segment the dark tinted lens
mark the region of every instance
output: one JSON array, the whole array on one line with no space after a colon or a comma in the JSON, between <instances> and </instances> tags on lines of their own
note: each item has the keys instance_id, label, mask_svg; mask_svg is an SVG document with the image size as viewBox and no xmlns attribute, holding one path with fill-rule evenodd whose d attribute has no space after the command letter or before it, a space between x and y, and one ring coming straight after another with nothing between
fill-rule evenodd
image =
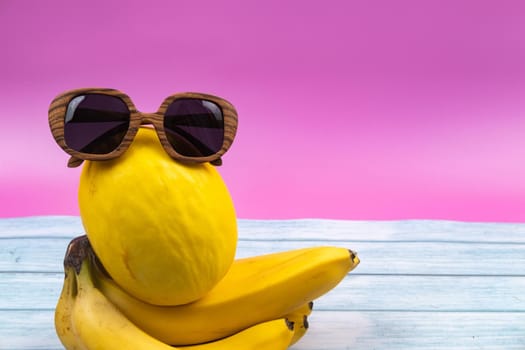
<instances>
[{"instance_id":1,"label":"dark tinted lens","mask_svg":"<svg viewBox=\"0 0 525 350\"><path fill-rule=\"evenodd\" d=\"M125 103L118 97L100 94L88 94L78 96L71 100L68 105L65 120L64 131L65 143L74 150L85 153L94 154L106 154L116 149L122 141L129 127L130 119L130 113Z\"/></svg>"},{"instance_id":2,"label":"dark tinted lens","mask_svg":"<svg viewBox=\"0 0 525 350\"><path fill-rule=\"evenodd\" d=\"M199 157L203 157L215 154L221 149L223 143L224 133L224 122L221 108L213 102L199 99L178 99L169 105L165 114L164 123L164 127L168 140L173 148L180 154L186 156Z\"/></svg>"}]
</instances>

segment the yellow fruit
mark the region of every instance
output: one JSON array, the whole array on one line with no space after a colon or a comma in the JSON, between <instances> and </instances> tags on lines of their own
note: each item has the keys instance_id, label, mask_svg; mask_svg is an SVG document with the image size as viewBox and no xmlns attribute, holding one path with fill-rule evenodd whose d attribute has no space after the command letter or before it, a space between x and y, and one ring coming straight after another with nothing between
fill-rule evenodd
<instances>
[{"instance_id":1,"label":"yellow fruit","mask_svg":"<svg viewBox=\"0 0 525 350\"><path fill-rule=\"evenodd\" d=\"M106 161L86 161L80 178L79 197L80 213L84 227L95 252L110 275L122 288L137 298L149 303L159 305L180 305L199 299L221 280L232 264L235 254L237 238L236 216L230 195L218 171L210 164L184 164L171 159L163 149L153 129L141 128L129 148L121 157Z\"/></svg>"}]
</instances>

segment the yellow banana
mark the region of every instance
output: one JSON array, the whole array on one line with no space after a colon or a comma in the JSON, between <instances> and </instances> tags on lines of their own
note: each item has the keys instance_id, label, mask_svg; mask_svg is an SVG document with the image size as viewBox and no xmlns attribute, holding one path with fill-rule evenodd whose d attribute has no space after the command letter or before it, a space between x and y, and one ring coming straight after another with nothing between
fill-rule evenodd
<instances>
[{"instance_id":1,"label":"yellow banana","mask_svg":"<svg viewBox=\"0 0 525 350\"><path fill-rule=\"evenodd\" d=\"M145 332L166 343L176 345L191 345L216 340L236 333L255 324L284 317L308 302L321 296L337 285L359 262L357 256L347 249L334 247L314 247L236 260L224 278L204 297L190 304L173 306L155 306L141 301L131 296L121 289L100 269L95 269L94 282L104 295L128 318Z\"/></svg>"},{"instance_id":2,"label":"yellow banana","mask_svg":"<svg viewBox=\"0 0 525 350\"><path fill-rule=\"evenodd\" d=\"M75 301L72 314L72 322L76 333L88 350L111 350L115 349L138 350L173 350L177 349L158 340L141 330L123 315L93 284L89 259L85 259L82 263L77 279L78 292ZM284 350L288 348L293 334L291 323L283 319L278 319L255 325L231 336L214 342L186 347L192 350L230 350L234 349L251 350Z\"/></svg>"},{"instance_id":3,"label":"yellow banana","mask_svg":"<svg viewBox=\"0 0 525 350\"><path fill-rule=\"evenodd\" d=\"M68 350L87 350L80 341L78 337L75 333L71 321L71 315L77 291L76 276L75 269L66 260L64 266L65 275L63 287L55 310L54 320L56 333L64 347ZM69 247L66 255L67 257L69 253Z\"/></svg>"},{"instance_id":4,"label":"yellow banana","mask_svg":"<svg viewBox=\"0 0 525 350\"><path fill-rule=\"evenodd\" d=\"M294 324L294 334L290 343L290 346L294 344L305 335L309 327L309 324L307 318L311 313L313 308L313 302L311 302L301 306L301 307L286 315L285 318Z\"/></svg>"},{"instance_id":5,"label":"yellow banana","mask_svg":"<svg viewBox=\"0 0 525 350\"><path fill-rule=\"evenodd\" d=\"M294 334L294 325L285 319L278 319L257 324L245 330L226 338L213 342L198 345L179 347L179 349L192 350L231 350L235 349L250 350L276 350L287 349L290 345L291 340Z\"/></svg>"}]
</instances>

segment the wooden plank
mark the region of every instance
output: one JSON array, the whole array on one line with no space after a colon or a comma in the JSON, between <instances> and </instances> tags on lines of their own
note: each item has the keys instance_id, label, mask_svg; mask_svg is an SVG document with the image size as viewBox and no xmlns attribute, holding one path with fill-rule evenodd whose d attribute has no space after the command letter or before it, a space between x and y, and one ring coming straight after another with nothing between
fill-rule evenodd
<instances>
[{"instance_id":1,"label":"wooden plank","mask_svg":"<svg viewBox=\"0 0 525 350\"><path fill-rule=\"evenodd\" d=\"M525 313L423 312L315 312L310 317L310 333L293 349L300 350L341 349L365 350L376 349L403 350L407 349L460 350L480 349L489 350L525 350Z\"/></svg>"},{"instance_id":2,"label":"wooden plank","mask_svg":"<svg viewBox=\"0 0 525 350\"><path fill-rule=\"evenodd\" d=\"M0 238L7 237L13 237L17 238L30 237L36 238L41 237L72 237L83 234L84 230L81 223L80 217L76 216L36 216L32 217L9 218L0 219Z\"/></svg>"},{"instance_id":3,"label":"wooden plank","mask_svg":"<svg viewBox=\"0 0 525 350\"><path fill-rule=\"evenodd\" d=\"M49 310L54 310L57 303L63 285L64 277L64 273L0 273L0 312L12 310L31 310L35 308Z\"/></svg>"},{"instance_id":4,"label":"wooden plank","mask_svg":"<svg viewBox=\"0 0 525 350\"><path fill-rule=\"evenodd\" d=\"M512 275L521 276L525 275L525 244L473 243L466 244L462 243L414 242L359 242L335 241L326 243L318 241L246 241L240 240L238 246L237 258L303 247L316 246L326 244L349 248L357 252L361 260L360 265L356 268L355 273L364 274L402 274L406 275L417 274L442 275Z\"/></svg>"},{"instance_id":5,"label":"wooden plank","mask_svg":"<svg viewBox=\"0 0 525 350\"><path fill-rule=\"evenodd\" d=\"M63 261L65 252L71 238L32 238L22 239L18 238L0 239L0 271L13 271L18 272L23 271L46 272L58 272L63 271Z\"/></svg>"},{"instance_id":6,"label":"wooden plank","mask_svg":"<svg viewBox=\"0 0 525 350\"><path fill-rule=\"evenodd\" d=\"M310 329L304 338L293 347L294 350L342 350L346 349L361 350L379 349L400 350L420 349L447 350L521 350L525 349L525 314L521 312L517 313L477 312L387 312L361 311L315 311L310 317ZM62 349L54 330L52 311L13 311L0 313L0 350L42 349L51 350Z\"/></svg>"},{"instance_id":7,"label":"wooden plank","mask_svg":"<svg viewBox=\"0 0 525 350\"><path fill-rule=\"evenodd\" d=\"M478 223L436 220L371 221L357 221L314 219L286 220L254 220L238 219L239 238L248 239L281 241L282 240L315 240L324 242L345 240L370 241L408 241L447 242L451 241L464 242L506 242L525 243L525 223ZM84 233L80 218L76 216L42 216L36 217L0 219L0 238L7 237L72 237Z\"/></svg>"},{"instance_id":8,"label":"wooden plank","mask_svg":"<svg viewBox=\"0 0 525 350\"><path fill-rule=\"evenodd\" d=\"M367 276L350 274L332 291L315 301L315 310L384 311L458 311L525 312L525 277L519 277L445 276ZM2 295L0 302L0 310L11 310L39 308L52 310L55 306L62 287L63 273L0 273L0 288Z\"/></svg>"},{"instance_id":9,"label":"wooden plank","mask_svg":"<svg viewBox=\"0 0 525 350\"><path fill-rule=\"evenodd\" d=\"M45 349L51 350L58 349L64 350L60 343L54 329L54 311L37 309L29 311L0 311L0 350Z\"/></svg>"},{"instance_id":10,"label":"wooden plank","mask_svg":"<svg viewBox=\"0 0 525 350\"><path fill-rule=\"evenodd\" d=\"M241 237L248 239L265 239L277 241L284 239L289 240L316 240L326 242L344 240L371 241L399 241L458 242L525 242L525 223L478 223L436 220L371 221L358 221L315 219L302 219L298 220L239 220L239 229Z\"/></svg>"},{"instance_id":11,"label":"wooden plank","mask_svg":"<svg viewBox=\"0 0 525 350\"><path fill-rule=\"evenodd\" d=\"M446 276L385 276L355 275L350 274L333 290L315 302L315 309L324 310L373 311L440 311L444 312L455 311L467 312L472 311L497 312L525 312L525 277Z\"/></svg>"},{"instance_id":12,"label":"wooden plank","mask_svg":"<svg viewBox=\"0 0 525 350\"><path fill-rule=\"evenodd\" d=\"M462 243L414 242L360 242L334 241L327 244L350 248L358 252L361 263L354 272L361 274L418 274L441 275L486 275L525 276L525 244L491 243L474 243L466 244ZM19 272L25 271L36 272L61 272L64 253L71 237L65 238L14 239L0 239L0 271L8 271ZM323 245L324 242L314 241L254 241L238 240L237 257L244 257L297 248Z\"/></svg>"}]
</instances>

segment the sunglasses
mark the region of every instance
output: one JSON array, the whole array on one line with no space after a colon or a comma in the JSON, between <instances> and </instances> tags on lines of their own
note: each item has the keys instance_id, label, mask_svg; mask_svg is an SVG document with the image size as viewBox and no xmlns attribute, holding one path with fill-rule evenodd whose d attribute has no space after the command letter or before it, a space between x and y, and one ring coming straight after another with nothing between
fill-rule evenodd
<instances>
[{"instance_id":1,"label":"sunglasses","mask_svg":"<svg viewBox=\"0 0 525 350\"><path fill-rule=\"evenodd\" d=\"M58 145L71 156L67 167L77 167L85 160L106 160L118 157L129 147L141 125L152 124L165 151L175 160L198 163L209 162L214 165L222 165L221 157L231 146L237 130L237 112L229 102L219 97L200 93L179 93L166 97L156 113L143 113L137 110L129 97L118 90L102 88L88 88L68 91L57 96L51 103L48 114L51 131Z\"/></svg>"}]
</instances>

